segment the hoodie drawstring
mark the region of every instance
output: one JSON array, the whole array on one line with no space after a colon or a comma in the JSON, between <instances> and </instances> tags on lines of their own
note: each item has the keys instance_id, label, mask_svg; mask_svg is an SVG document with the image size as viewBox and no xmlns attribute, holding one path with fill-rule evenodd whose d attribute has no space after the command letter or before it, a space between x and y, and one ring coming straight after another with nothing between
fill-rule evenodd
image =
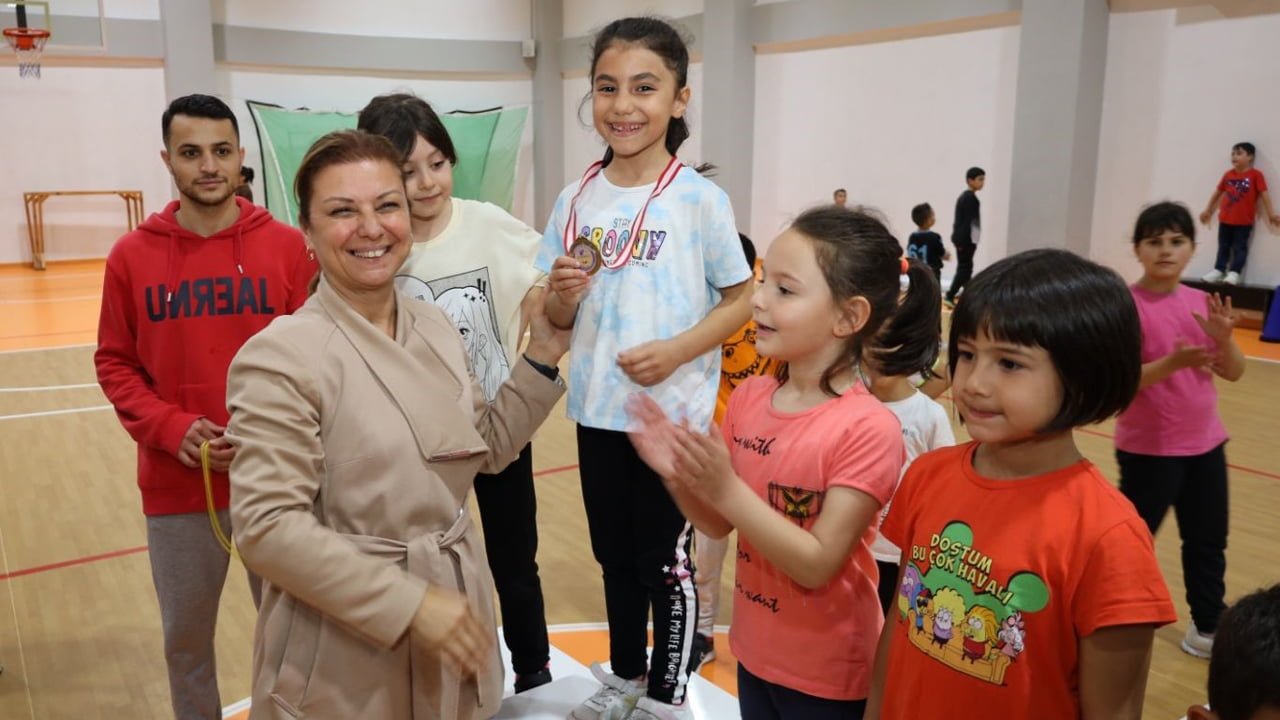
<instances>
[{"instance_id":1,"label":"hoodie drawstring","mask_svg":"<svg viewBox=\"0 0 1280 720\"><path fill-rule=\"evenodd\" d=\"M233 241L233 254L235 263L240 275L244 276L244 271L242 265L242 241L243 229L241 224L237 223L236 227L236 234Z\"/></svg>"},{"instance_id":2,"label":"hoodie drawstring","mask_svg":"<svg viewBox=\"0 0 1280 720\"><path fill-rule=\"evenodd\" d=\"M167 264L166 277L167 281L165 303L167 309L171 302L177 282L178 250L178 240L176 232L171 230L169 233L169 240L167 256Z\"/></svg>"}]
</instances>

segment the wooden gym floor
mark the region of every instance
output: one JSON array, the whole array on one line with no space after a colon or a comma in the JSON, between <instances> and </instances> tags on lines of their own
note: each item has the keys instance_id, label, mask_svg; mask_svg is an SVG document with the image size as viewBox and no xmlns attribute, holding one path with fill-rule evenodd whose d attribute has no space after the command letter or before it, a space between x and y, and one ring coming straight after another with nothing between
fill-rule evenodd
<instances>
[{"instance_id":1,"label":"wooden gym floor","mask_svg":"<svg viewBox=\"0 0 1280 720\"><path fill-rule=\"evenodd\" d=\"M96 384L92 360L103 268L102 261L54 263L46 273L16 266L0 267L0 664L0 718L170 718L157 609L146 556L144 525L135 484L133 443L120 426ZM1253 331L1237 335L1251 361L1241 383L1219 383L1222 413L1231 433L1232 532L1228 558L1228 600L1279 580L1274 529L1280 526L1280 455L1274 452L1280 403L1280 346L1258 343ZM542 429L535 443L535 468L539 476L540 561L550 624L600 623L605 619L599 571L591 556L578 484L573 428L560 411ZM1157 550L1182 621L1158 631L1144 718L1179 718L1190 704L1203 701L1207 665L1177 649L1187 621L1175 525L1170 518L1157 539ZM217 641L222 699L228 705L248 695L253 611L243 574L233 569L224 594ZM1080 448L1110 476L1115 476L1110 423L1078 433ZM603 633L556 637L557 646L584 663L608 656ZM722 657L705 675L732 690L733 665L723 641L716 644ZM725 572L720 623L728 623L733 572L731 562Z\"/></svg>"}]
</instances>

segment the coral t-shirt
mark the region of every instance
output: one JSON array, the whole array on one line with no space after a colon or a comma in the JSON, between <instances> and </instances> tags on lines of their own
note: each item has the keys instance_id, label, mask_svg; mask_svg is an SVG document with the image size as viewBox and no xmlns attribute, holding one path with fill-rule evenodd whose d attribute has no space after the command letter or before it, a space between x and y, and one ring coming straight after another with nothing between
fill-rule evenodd
<instances>
[{"instance_id":1,"label":"coral t-shirt","mask_svg":"<svg viewBox=\"0 0 1280 720\"><path fill-rule=\"evenodd\" d=\"M1151 535L1129 501L1085 459L1058 471L1024 479L996 480L979 475L972 464L977 442L930 452L914 461L897 493L881 532L904 550L905 565L896 596L881 719L962 717L981 707L983 716L1000 718L1075 719L1080 715L1078 639L1106 627L1138 624L1165 625L1177 617L1155 557Z\"/></svg>"},{"instance_id":2,"label":"coral t-shirt","mask_svg":"<svg viewBox=\"0 0 1280 720\"><path fill-rule=\"evenodd\" d=\"M1223 174L1217 189L1223 193L1219 216L1220 222L1235 225L1253 225L1255 221L1257 199L1259 194L1268 190L1264 175L1257 169L1251 168L1242 173L1232 169Z\"/></svg>"},{"instance_id":3,"label":"coral t-shirt","mask_svg":"<svg viewBox=\"0 0 1280 720\"><path fill-rule=\"evenodd\" d=\"M877 595L878 571L869 549L875 530L869 527L854 545L843 566L825 586L811 590L797 584L767 559L739 532L731 648L744 667L766 681L818 697L841 700L862 699L868 695L876 644L883 621ZM774 377L758 377L745 380L731 396L723 430L736 474L779 513L808 531L822 512L825 495L831 487L846 487L865 493L882 505L889 499L904 460L903 440L897 419L860 384L838 397L799 413L787 413L772 408L772 398L779 385Z\"/></svg>"}]
</instances>

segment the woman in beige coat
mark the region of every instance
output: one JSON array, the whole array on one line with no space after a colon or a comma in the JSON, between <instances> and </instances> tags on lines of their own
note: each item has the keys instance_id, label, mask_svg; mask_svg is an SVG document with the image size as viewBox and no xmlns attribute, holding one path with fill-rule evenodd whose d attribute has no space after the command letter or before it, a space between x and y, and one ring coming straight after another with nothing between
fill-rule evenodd
<instances>
[{"instance_id":1,"label":"woman in beige coat","mask_svg":"<svg viewBox=\"0 0 1280 720\"><path fill-rule=\"evenodd\" d=\"M411 719L492 717L502 700L502 670L497 649L492 584L481 540L465 506L476 472L503 468L518 453L564 391L555 368L569 341L540 317L533 319L529 347L490 406L470 372L461 340L446 316L434 306L397 295L392 280L411 248L410 221L398 154L385 139L355 130L327 134L310 149L295 179L302 226L323 274L316 292L295 315L279 319L244 345L232 364L228 380L229 440L239 448L231 470L233 527L243 560L266 581L255 637L252 718Z\"/></svg>"}]
</instances>

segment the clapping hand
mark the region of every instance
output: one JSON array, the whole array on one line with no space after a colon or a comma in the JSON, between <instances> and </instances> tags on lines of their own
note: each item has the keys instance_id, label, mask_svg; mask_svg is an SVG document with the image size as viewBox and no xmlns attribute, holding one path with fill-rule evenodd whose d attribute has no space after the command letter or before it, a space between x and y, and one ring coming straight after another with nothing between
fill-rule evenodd
<instances>
[{"instance_id":1,"label":"clapping hand","mask_svg":"<svg viewBox=\"0 0 1280 720\"><path fill-rule=\"evenodd\" d=\"M713 424L709 432L705 433L693 430L686 424L677 425L670 420L659 405L649 395L638 393L628 399L627 410L637 427L628 434L639 455L663 480L670 492L687 491L714 508L737 479L732 467L728 450L718 428Z\"/></svg>"},{"instance_id":2,"label":"clapping hand","mask_svg":"<svg viewBox=\"0 0 1280 720\"><path fill-rule=\"evenodd\" d=\"M1173 351L1166 356L1176 371L1188 368L1206 368L1214 362L1216 355L1210 349L1200 345L1193 345L1181 340L1177 340Z\"/></svg>"},{"instance_id":3,"label":"clapping hand","mask_svg":"<svg viewBox=\"0 0 1280 720\"><path fill-rule=\"evenodd\" d=\"M1193 313L1194 318L1207 335L1216 342L1219 346L1223 346L1231 341L1235 322L1232 312L1232 305L1230 297L1226 298L1225 303L1219 293L1214 293L1207 296L1207 313L1203 316L1197 313Z\"/></svg>"}]
</instances>

